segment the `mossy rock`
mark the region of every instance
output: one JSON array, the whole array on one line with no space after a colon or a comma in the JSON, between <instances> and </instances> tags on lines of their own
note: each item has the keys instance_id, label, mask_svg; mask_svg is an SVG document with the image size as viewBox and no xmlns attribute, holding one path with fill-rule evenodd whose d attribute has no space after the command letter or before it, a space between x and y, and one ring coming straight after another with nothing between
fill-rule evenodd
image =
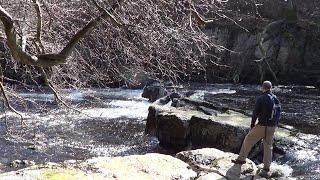
<instances>
[{"instance_id":1,"label":"mossy rock","mask_svg":"<svg viewBox=\"0 0 320 180\"><path fill-rule=\"evenodd\" d=\"M73 180L80 179L85 180L89 179L88 177L83 171L74 169L46 169L44 170L43 170L39 179L48 180Z\"/></svg>"}]
</instances>

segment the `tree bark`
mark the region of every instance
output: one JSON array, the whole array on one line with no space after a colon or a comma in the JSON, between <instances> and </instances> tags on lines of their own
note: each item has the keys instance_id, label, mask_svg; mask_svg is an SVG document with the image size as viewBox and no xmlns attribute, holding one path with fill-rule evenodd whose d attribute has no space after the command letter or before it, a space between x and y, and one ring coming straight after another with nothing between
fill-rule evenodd
<instances>
[{"instance_id":1,"label":"tree bark","mask_svg":"<svg viewBox=\"0 0 320 180\"><path fill-rule=\"evenodd\" d=\"M38 47L37 46L38 52L43 53L44 53L44 47L42 43L42 23L43 25L42 19L43 21L42 16L42 11L40 7L40 4L38 0L32 0L37 14L37 26L36 41L37 43L36 44Z\"/></svg>"}]
</instances>

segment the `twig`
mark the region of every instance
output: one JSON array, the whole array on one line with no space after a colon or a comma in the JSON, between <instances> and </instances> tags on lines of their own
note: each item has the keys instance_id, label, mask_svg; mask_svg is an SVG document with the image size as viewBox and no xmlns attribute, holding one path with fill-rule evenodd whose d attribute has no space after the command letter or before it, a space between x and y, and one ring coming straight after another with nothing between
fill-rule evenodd
<instances>
[{"instance_id":1,"label":"twig","mask_svg":"<svg viewBox=\"0 0 320 180\"><path fill-rule=\"evenodd\" d=\"M9 109L10 110L15 113L21 117L21 126L25 125L26 126L27 126L23 120L23 115L15 109L13 108L9 102L7 95L6 95L4 87L2 83L0 81L0 89L2 92L4 99L4 100L6 104Z\"/></svg>"},{"instance_id":2,"label":"twig","mask_svg":"<svg viewBox=\"0 0 320 180\"><path fill-rule=\"evenodd\" d=\"M79 113L83 113L82 112L70 106L64 101L61 99L58 93L55 89L53 85L48 79L46 73L43 68L40 68L40 70L42 74L45 79L46 82L53 93L57 102L59 102L66 107L75 111Z\"/></svg>"},{"instance_id":3,"label":"twig","mask_svg":"<svg viewBox=\"0 0 320 180\"><path fill-rule=\"evenodd\" d=\"M108 16L111 20L113 24L117 25L119 27L123 26L125 24L118 22L118 21L110 12L100 6L95 0L91 0L93 4L97 7L100 12L100 13L105 14L109 15Z\"/></svg>"}]
</instances>

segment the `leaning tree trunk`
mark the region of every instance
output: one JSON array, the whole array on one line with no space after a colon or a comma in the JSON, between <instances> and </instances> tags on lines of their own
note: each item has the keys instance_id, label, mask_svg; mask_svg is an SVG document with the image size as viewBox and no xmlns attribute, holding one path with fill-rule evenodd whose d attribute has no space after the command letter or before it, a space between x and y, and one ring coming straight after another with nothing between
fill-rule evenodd
<instances>
[{"instance_id":1,"label":"leaning tree trunk","mask_svg":"<svg viewBox=\"0 0 320 180\"><path fill-rule=\"evenodd\" d=\"M103 19L110 18L112 23L116 26L120 27L122 26L110 12L98 6L96 2L92 0L99 9L101 14L98 18L93 19L85 26L72 37L67 44L59 53L53 54L40 54L32 55L25 51L17 44L14 23L13 19L9 13L5 9L0 6L0 19L3 23L6 36L7 40L7 44L14 60L24 64L37 66L40 67L49 67L60 64L66 63L68 57L70 56L76 45L82 38L93 30ZM37 38L38 44L41 40L41 12L36 6L38 19L37 30ZM37 7L37 0L33 0L36 5Z\"/></svg>"}]
</instances>

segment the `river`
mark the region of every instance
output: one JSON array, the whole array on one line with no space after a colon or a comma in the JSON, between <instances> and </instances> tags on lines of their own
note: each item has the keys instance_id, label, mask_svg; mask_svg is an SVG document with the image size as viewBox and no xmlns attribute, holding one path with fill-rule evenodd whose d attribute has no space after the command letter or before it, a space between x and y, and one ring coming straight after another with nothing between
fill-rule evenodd
<instances>
[{"instance_id":1,"label":"river","mask_svg":"<svg viewBox=\"0 0 320 180\"><path fill-rule=\"evenodd\" d=\"M12 103L19 111L23 113L23 121L26 125L21 125L21 118L17 115L8 111L1 115L0 130L0 163L5 165L17 159L34 161L36 164L48 162L59 162L67 160L82 160L98 156L120 156L136 154L143 154L151 152L170 154L174 152L161 148L158 144L157 139L144 136L145 120L147 116L150 103L145 99L141 97L142 90L120 89L92 89L64 90L60 90L60 94L65 101L73 107L82 112L80 113L72 109L57 105L52 94L47 91L38 92L28 91L18 91L15 97L11 98ZM298 163L305 163L305 166L295 166L296 162L291 162L287 159L280 159L277 163L283 166L288 173L299 175L312 172L320 174L319 161L319 148L317 144L314 152L303 152L299 154L301 159L308 159ZM198 85L192 88L196 93L192 96L200 97L207 93L216 94L223 93L227 93L231 94L235 93L231 85L220 85L210 86ZM3 171L13 170L8 165ZM313 167L305 171L302 167L308 168ZM247 85L247 89L253 87ZM313 139L318 138L311 135Z\"/></svg>"}]
</instances>

